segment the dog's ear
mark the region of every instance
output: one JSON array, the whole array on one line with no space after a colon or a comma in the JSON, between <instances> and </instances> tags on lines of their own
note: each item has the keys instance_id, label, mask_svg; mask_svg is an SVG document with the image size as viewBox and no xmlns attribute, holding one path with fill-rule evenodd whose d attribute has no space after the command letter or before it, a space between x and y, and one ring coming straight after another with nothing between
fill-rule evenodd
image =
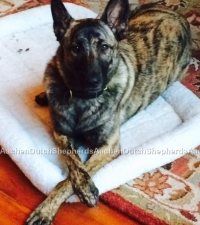
<instances>
[{"instance_id":1,"label":"dog's ear","mask_svg":"<svg viewBox=\"0 0 200 225\"><path fill-rule=\"evenodd\" d=\"M65 7L61 0L51 0L51 10L54 23L53 24L54 31L56 38L57 36L57 41L61 41L65 33L68 28L70 23L73 19L68 12Z\"/></svg>"},{"instance_id":2,"label":"dog's ear","mask_svg":"<svg viewBox=\"0 0 200 225\"><path fill-rule=\"evenodd\" d=\"M110 0L107 5L104 12L101 17L101 20L104 22L110 27L114 34L117 40L119 41L123 39L125 37L127 28L129 13L129 4L128 0Z\"/></svg>"}]
</instances>

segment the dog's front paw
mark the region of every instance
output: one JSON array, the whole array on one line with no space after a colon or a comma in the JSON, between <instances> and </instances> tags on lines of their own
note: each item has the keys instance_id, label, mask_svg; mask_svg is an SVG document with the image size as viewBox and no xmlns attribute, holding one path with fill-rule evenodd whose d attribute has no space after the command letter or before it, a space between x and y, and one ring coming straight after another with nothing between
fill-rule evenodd
<instances>
[{"instance_id":1,"label":"dog's front paw","mask_svg":"<svg viewBox=\"0 0 200 225\"><path fill-rule=\"evenodd\" d=\"M77 189L75 188L74 187L74 191L78 196L81 202L85 203L87 206L92 207L96 206L99 200L99 192L97 188L96 187L93 182L88 180L88 182L84 183L84 185L80 186L82 187Z\"/></svg>"},{"instance_id":2,"label":"dog's front paw","mask_svg":"<svg viewBox=\"0 0 200 225\"><path fill-rule=\"evenodd\" d=\"M47 218L43 218L43 217L40 212L38 212L34 211L28 219L25 224L26 225L50 225L52 221L51 219Z\"/></svg>"},{"instance_id":3,"label":"dog's front paw","mask_svg":"<svg viewBox=\"0 0 200 225\"><path fill-rule=\"evenodd\" d=\"M25 224L26 225L49 225L51 224L53 219L53 215L50 213L51 212L42 207L40 205L39 207L35 209L35 210L30 216L27 220Z\"/></svg>"},{"instance_id":4,"label":"dog's front paw","mask_svg":"<svg viewBox=\"0 0 200 225\"><path fill-rule=\"evenodd\" d=\"M71 173L70 174L70 178L75 194L77 194L81 202L85 203L87 206L92 207L96 206L99 200L99 192L91 178L87 172L79 168Z\"/></svg>"}]
</instances>

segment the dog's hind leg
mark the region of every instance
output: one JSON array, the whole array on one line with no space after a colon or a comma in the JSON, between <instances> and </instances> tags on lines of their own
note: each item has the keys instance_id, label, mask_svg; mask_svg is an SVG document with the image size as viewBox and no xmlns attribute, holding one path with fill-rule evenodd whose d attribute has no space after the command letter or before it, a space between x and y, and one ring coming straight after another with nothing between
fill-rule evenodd
<instances>
[{"instance_id":1,"label":"dog's hind leg","mask_svg":"<svg viewBox=\"0 0 200 225\"><path fill-rule=\"evenodd\" d=\"M66 179L58 184L49 195L44 202L41 203L30 216L25 225L50 225L61 204L67 200L74 192L73 187L70 180ZM85 164L85 169L90 176L94 175L98 170L106 164L114 159L120 154L119 139L119 129L116 129L108 139L107 143L96 151ZM90 191L90 188L87 188L88 184L85 180L84 177L85 172L81 174L83 181L80 188L78 188L77 192L81 192L82 197L85 198L84 192L88 190ZM81 188L85 191L82 193ZM87 199L87 192L86 197ZM89 185L90 187L90 182Z\"/></svg>"}]
</instances>

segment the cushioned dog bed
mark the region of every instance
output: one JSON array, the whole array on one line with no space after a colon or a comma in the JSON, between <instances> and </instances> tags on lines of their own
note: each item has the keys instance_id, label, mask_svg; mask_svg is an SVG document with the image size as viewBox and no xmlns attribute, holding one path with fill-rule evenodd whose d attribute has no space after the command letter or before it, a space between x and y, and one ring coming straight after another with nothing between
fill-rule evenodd
<instances>
[{"instance_id":1,"label":"cushioned dog bed","mask_svg":"<svg viewBox=\"0 0 200 225\"><path fill-rule=\"evenodd\" d=\"M39 107L34 101L35 96L43 90L42 82L44 70L47 62L53 55L58 45L55 39L52 27L52 20L49 6L48 5L5 17L0 20L0 71L1 75L0 90L0 142L5 152L7 152L13 160L36 187L47 195L55 185L61 180L65 179L66 175L62 173L58 163L56 153L58 149L52 138L52 132L48 108ZM95 183L101 193L112 189L136 177L145 172L156 168L172 161L190 151L200 144L200 100L191 92L178 82L175 82L167 91L145 110L137 114L121 127L121 141L122 155L115 160L104 167L93 178ZM82 7L67 3L66 5L71 14L75 18L96 17L96 14Z\"/></svg>"}]
</instances>

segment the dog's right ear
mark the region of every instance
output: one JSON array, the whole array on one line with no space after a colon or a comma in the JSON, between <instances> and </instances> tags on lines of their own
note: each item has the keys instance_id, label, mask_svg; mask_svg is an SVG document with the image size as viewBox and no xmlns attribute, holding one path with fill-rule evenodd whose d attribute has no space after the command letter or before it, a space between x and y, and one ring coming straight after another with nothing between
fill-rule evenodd
<instances>
[{"instance_id":1,"label":"dog's right ear","mask_svg":"<svg viewBox=\"0 0 200 225\"><path fill-rule=\"evenodd\" d=\"M56 38L57 36L57 41L61 41L64 35L70 24L70 23L73 19L68 12L65 7L61 0L51 0L51 10L54 23L53 24L54 31Z\"/></svg>"}]
</instances>

